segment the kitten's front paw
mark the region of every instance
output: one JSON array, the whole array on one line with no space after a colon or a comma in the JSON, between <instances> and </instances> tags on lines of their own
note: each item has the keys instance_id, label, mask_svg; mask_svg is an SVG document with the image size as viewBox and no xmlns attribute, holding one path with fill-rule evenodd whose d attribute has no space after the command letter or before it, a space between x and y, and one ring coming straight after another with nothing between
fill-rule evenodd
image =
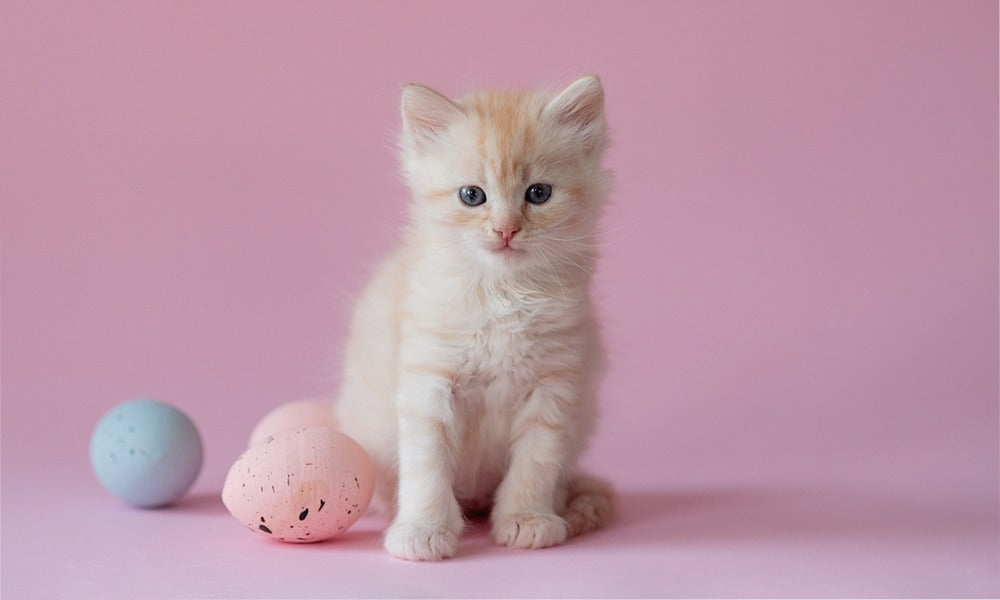
<instances>
[{"instance_id":1,"label":"kitten's front paw","mask_svg":"<svg viewBox=\"0 0 1000 600\"><path fill-rule=\"evenodd\" d=\"M422 561L440 560L454 556L457 552L459 545L457 534L446 529L436 529L409 522L394 522L386 532L384 547L393 556L407 560Z\"/></svg>"},{"instance_id":2,"label":"kitten's front paw","mask_svg":"<svg viewBox=\"0 0 1000 600\"><path fill-rule=\"evenodd\" d=\"M549 513L517 513L512 515L499 518L494 524L492 530L493 539L500 544L516 548L541 548L560 544L566 540L568 533L567 523L557 515Z\"/></svg>"}]
</instances>

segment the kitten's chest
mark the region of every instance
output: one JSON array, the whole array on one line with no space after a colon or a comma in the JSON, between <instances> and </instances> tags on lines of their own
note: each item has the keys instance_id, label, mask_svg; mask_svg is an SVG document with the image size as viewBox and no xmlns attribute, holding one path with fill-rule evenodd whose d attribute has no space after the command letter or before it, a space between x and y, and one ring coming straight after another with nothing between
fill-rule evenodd
<instances>
[{"instance_id":1,"label":"kitten's chest","mask_svg":"<svg viewBox=\"0 0 1000 600\"><path fill-rule=\"evenodd\" d=\"M559 306L547 301L526 302L510 301L485 304L468 324L467 334L463 360L462 375L476 383L483 385L502 379L508 386L523 386L533 380L545 358L544 351L547 344L546 338L565 316Z\"/></svg>"},{"instance_id":2,"label":"kitten's chest","mask_svg":"<svg viewBox=\"0 0 1000 600\"><path fill-rule=\"evenodd\" d=\"M531 350L537 334L532 333L533 320L529 315L521 313L484 319L470 333L466 365L467 375L481 374L498 375L517 375L526 370L532 361Z\"/></svg>"},{"instance_id":3,"label":"kitten's chest","mask_svg":"<svg viewBox=\"0 0 1000 600\"><path fill-rule=\"evenodd\" d=\"M495 288L456 289L446 293L436 288L434 299L426 298L411 311L420 326L417 331L428 332L425 337L414 339L410 347L426 356L429 361L454 374L456 386L461 392L480 391L501 386L504 397L518 396L525 386L530 387L538 374L546 371L545 363L565 347L566 333L579 318L584 306L582 297L574 301L564 294L559 296L546 295L540 290ZM442 302L442 298L457 298L454 302Z\"/></svg>"}]
</instances>

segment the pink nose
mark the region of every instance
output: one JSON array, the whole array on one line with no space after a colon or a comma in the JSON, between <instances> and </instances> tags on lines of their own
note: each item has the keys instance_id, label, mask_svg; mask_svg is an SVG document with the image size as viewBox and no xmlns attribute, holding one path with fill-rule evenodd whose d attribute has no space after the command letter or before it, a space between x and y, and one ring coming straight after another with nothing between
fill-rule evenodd
<instances>
[{"instance_id":1,"label":"pink nose","mask_svg":"<svg viewBox=\"0 0 1000 600\"><path fill-rule=\"evenodd\" d=\"M513 227L505 227L501 228L494 228L494 231L508 244L520 229Z\"/></svg>"}]
</instances>

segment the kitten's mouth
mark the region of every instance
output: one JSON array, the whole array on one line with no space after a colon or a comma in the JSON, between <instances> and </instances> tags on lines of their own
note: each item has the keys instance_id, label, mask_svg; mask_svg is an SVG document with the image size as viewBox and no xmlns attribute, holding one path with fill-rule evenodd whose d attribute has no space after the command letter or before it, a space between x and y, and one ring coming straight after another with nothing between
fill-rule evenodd
<instances>
[{"instance_id":1,"label":"kitten's mouth","mask_svg":"<svg viewBox=\"0 0 1000 600\"><path fill-rule=\"evenodd\" d=\"M513 256L525 253L523 249L506 244L499 244L490 248L490 251L494 254L504 256Z\"/></svg>"}]
</instances>

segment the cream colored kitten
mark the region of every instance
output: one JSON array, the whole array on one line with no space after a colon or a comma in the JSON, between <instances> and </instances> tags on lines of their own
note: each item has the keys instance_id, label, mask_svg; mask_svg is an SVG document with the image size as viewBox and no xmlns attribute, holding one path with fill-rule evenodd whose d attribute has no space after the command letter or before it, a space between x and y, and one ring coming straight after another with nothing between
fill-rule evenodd
<instances>
[{"instance_id":1,"label":"cream colored kitten","mask_svg":"<svg viewBox=\"0 0 1000 600\"><path fill-rule=\"evenodd\" d=\"M380 267L357 306L347 353L343 389L336 410L341 427L364 446L378 467L375 505L395 516L385 536L385 547L392 555L411 560L435 560L455 555L464 525L463 512L489 509L494 540L509 547L547 547L602 524L612 513L613 493L609 485L574 470L594 426L597 383L602 367L602 351L588 289L595 260L594 233L606 186L600 163L606 141L602 85L596 77L583 77L557 95L541 92L485 92L452 101L422 85L406 85L402 97L402 162L412 193L410 223L401 248Z\"/></svg>"}]
</instances>

